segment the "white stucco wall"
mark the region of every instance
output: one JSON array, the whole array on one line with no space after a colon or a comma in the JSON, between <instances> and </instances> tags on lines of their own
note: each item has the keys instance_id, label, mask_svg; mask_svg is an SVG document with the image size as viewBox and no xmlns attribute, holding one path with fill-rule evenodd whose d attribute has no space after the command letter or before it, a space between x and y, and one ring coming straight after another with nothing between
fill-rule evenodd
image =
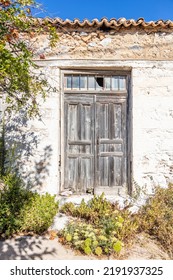
<instances>
[{"instance_id":1,"label":"white stucco wall","mask_svg":"<svg viewBox=\"0 0 173 280\"><path fill-rule=\"evenodd\" d=\"M161 61L99 61L95 60L94 62L89 60L84 61L80 60L76 61L66 60L51 60L49 61L39 61L40 66L46 66L46 70L53 85L57 88L57 92L52 92L41 107L42 120L32 120L28 122L26 128L21 130L26 134L32 132L33 135L28 134L29 139L36 137L35 143L31 141L32 151L29 156L23 151L22 158L21 170L25 170L26 173L30 174L26 179L30 178L35 186L39 187L37 180L41 182L41 191L47 191L53 194L57 194L60 186L60 177L63 167L60 163L61 145L61 123L63 126L63 120L60 116L62 113L61 98L63 103L63 95L61 91L60 72L60 67L69 68L77 68L81 66L93 69L98 67L114 69L131 69L132 118L132 143L133 149L132 153L133 171L133 179L142 187L146 187L151 194L153 186L160 185L164 188L169 182L173 182L173 87L173 62ZM35 172L38 172L37 176Z\"/></svg>"},{"instance_id":2,"label":"white stucco wall","mask_svg":"<svg viewBox=\"0 0 173 280\"><path fill-rule=\"evenodd\" d=\"M172 84L173 80L173 62L168 62L156 62L155 63L149 62L142 63L141 67L137 67L132 70L132 77L133 81L132 83L133 105L133 162L134 178L140 186L147 186L148 191L151 192L153 187L158 185L165 187L169 182L173 182L173 135L173 88Z\"/></svg>"}]
</instances>

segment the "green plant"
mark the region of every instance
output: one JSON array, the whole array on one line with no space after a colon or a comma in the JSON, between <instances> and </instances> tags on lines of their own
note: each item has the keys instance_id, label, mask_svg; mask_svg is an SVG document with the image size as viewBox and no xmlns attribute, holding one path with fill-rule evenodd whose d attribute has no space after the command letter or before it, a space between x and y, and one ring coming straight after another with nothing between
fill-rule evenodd
<instances>
[{"instance_id":1,"label":"green plant","mask_svg":"<svg viewBox=\"0 0 173 280\"><path fill-rule=\"evenodd\" d=\"M104 214L110 214L111 210L112 210L112 206L110 202L107 200L106 199L104 193L103 193L99 196L94 195L93 199L91 199L88 203L88 207L92 209L92 211L93 211L97 212L99 216L102 216Z\"/></svg>"},{"instance_id":2,"label":"green plant","mask_svg":"<svg viewBox=\"0 0 173 280\"><path fill-rule=\"evenodd\" d=\"M50 42L50 47L54 47L58 38L56 28L47 21L45 19L44 24L36 25L31 11L39 11L39 6L35 0L0 0L0 98L5 95L7 108L9 113L15 112L24 109L26 113L30 116L38 113L37 95L38 96L45 98L46 93L45 86L50 87L46 79L41 72L38 75L38 67L34 60L34 56L33 37L45 33Z\"/></svg>"},{"instance_id":3,"label":"green plant","mask_svg":"<svg viewBox=\"0 0 173 280\"><path fill-rule=\"evenodd\" d=\"M72 203L66 203L61 207L60 211L69 215L82 218L95 222L99 221L100 217L107 214L108 215L110 215L112 211L112 204L108 201L105 198L104 193L99 196L94 195L94 197L87 203L86 203L83 198L80 204L81 205L74 207L76 206Z\"/></svg>"},{"instance_id":4,"label":"green plant","mask_svg":"<svg viewBox=\"0 0 173 280\"><path fill-rule=\"evenodd\" d=\"M142 207L139 213L138 217L140 226L139 229L147 232L151 235L155 236L160 242L166 250L170 253L171 257L173 256L173 185L170 185L169 187L165 189L161 188L157 188L154 196L149 198L149 199L145 206Z\"/></svg>"},{"instance_id":5,"label":"green plant","mask_svg":"<svg viewBox=\"0 0 173 280\"><path fill-rule=\"evenodd\" d=\"M28 192L22 188L21 183L22 185L21 179L15 176L16 175L9 174L5 176L4 175L3 179L5 186L1 189L0 194L0 234L5 234L3 235L9 236L17 231L20 227L20 219L19 221L20 210L23 206L23 205L28 199Z\"/></svg>"},{"instance_id":6,"label":"green plant","mask_svg":"<svg viewBox=\"0 0 173 280\"><path fill-rule=\"evenodd\" d=\"M58 203L55 202L55 197L47 193L43 195L39 195L38 193L32 193L29 202L25 204L22 208L20 212L20 217L23 221L20 230L23 231L29 232L30 231L37 233L41 233L48 229L51 225L53 221L53 219L56 214L58 210Z\"/></svg>"},{"instance_id":7,"label":"green plant","mask_svg":"<svg viewBox=\"0 0 173 280\"><path fill-rule=\"evenodd\" d=\"M4 120L2 117L2 120L0 122L0 177L4 175L5 173L5 169L4 171L5 167L4 166L6 154L5 145L5 129ZM1 114L1 111L0 113ZM1 119L1 116L0 117Z\"/></svg>"},{"instance_id":8,"label":"green plant","mask_svg":"<svg viewBox=\"0 0 173 280\"><path fill-rule=\"evenodd\" d=\"M98 256L104 255L105 254L116 253L116 254L120 252L122 248L123 244L122 242L115 237L113 232L109 232L109 235L105 232L104 228L99 227L83 222L75 221L77 222L73 222L69 223L65 229L59 232L60 239L63 243L71 245L74 248L88 255L89 254L94 254Z\"/></svg>"},{"instance_id":9,"label":"green plant","mask_svg":"<svg viewBox=\"0 0 173 280\"><path fill-rule=\"evenodd\" d=\"M75 216L75 209L76 209L75 205L71 202L67 203L66 203L61 206L60 210L63 214L64 213L68 215Z\"/></svg>"},{"instance_id":10,"label":"green plant","mask_svg":"<svg viewBox=\"0 0 173 280\"><path fill-rule=\"evenodd\" d=\"M131 214L128 209L129 205L128 205L121 211L117 203L113 204L106 200L104 194L98 196L94 196L87 204L83 199L80 205L76 206L72 203L65 203L61 209L65 213L81 219L76 222L69 223L65 229L59 233L64 243L67 243L86 254L90 254L92 253L100 256L104 254L117 253L121 251L123 242L128 243L136 233L138 225L135 219L134 215Z\"/></svg>"},{"instance_id":11,"label":"green plant","mask_svg":"<svg viewBox=\"0 0 173 280\"><path fill-rule=\"evenodd\" d=\"M142 186L140 186L133 178L133 188L132 197L134 200L138 200L141 196L145 196L147 194L146 187Z\"/></svg>"},{"instance_id":12,"label":"green plant","mask_svg":"<svg viewBox=\"0 0 173 280\"><path fill-rule=\"evenodd\" d=\"M3 180L5 185L0 191L0 234L7 237L19 232L24 231L26 232L31 231L37 233L41 233L47 229L51 224L54 217L58 210L58 204L55 200L55 198L48 194L42 195L35 193L24 188L24 183L19 177L14 174L9 174L5 176L4 175Z\"/></svg>"},{"instance_id":13,"label":"green plant","mask_svg":"<svg viewBox=\"0 0 173 280\"><path fill-rule=\"evenodd\" d=\"M138 225L134 215L131 214L128 209L131 205L126 205L125 209L120 209L117 203L112 204L107 200L105 198L104 193L99 196L94 196L87 204L83 199L80 205L76 206L72 203L68 203L64 204L60 210L62 212L72 216L84 219L97 226L98 227L103 228L108 235L110 232L114 232L115 236L121 240L125 241L131 239L137 231Z\"/></svg>"}]
</instances>

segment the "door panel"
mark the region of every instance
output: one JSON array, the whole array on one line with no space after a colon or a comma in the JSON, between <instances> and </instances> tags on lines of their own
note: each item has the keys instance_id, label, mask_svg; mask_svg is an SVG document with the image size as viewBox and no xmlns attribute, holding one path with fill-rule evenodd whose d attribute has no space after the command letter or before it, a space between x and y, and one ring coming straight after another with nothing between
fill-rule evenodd
<instances>
[{"instance_id":1,"label":"door panel","mask_svg":"<svg viewBox=\"0 0 173 280\"><path fill-rule=\"evenodd\" d=\"M72 158L74 157L69 157L67 161L66 162L66 176L69 176L65 178L65 187L71 186L72 188L77 186L78 184L78 158L76 157Z\"/></svg>"},{"instance_id":2,"label":"door panel","mask_svg":"<svg viewBox=\"0 0 173 280\"><path fill-rule=\"evenodd\" d=\"M96 121L97 155L97 180L96 191L101 188L104 192L108 191L109 193L118 191L126 181L126 98L117 99L116 97L97 97L96 106Z\"/></svg>"},{"instance_id":3,"label":"door panel","mask_svg":"<svg viewBox=\"0 0 173 280\"><path fill-rule=\"evenodd\" d=\"M65 131L65 138L66 136L65 145L65 173L64 188L69 188L76 192L85 192L89 189L94 187L94 178L93 174L94 166L94 106L93 97L87 97L83 98L72 96L67 95L65 98L65 114L66 118Z\"/></svg>"}]
</instances>

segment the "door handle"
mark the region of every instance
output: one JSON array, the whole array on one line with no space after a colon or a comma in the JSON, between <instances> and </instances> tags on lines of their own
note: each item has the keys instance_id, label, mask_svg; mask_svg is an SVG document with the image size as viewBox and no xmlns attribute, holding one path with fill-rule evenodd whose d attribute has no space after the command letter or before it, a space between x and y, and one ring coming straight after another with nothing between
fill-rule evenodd
<instances>
[{"instance_id":1,"label":"door handle","mask_svg":"<svg viewBox=\"0 0 173 280\"><path fill-rule=\"evenodd\" d=\"M97 145L99 145L99 138L97 138Z\"/></svg>"}]
</instances>

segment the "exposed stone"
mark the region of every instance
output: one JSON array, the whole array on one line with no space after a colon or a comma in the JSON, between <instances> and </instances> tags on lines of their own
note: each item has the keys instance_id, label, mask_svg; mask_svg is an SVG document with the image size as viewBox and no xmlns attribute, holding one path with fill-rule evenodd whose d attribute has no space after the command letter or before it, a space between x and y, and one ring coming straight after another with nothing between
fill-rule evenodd
<instances>
[{"instance_id":1,"label":"exposed stone","mask_svg":"<svg viewBox=\"0 0 173 280\"><path fill-rule=\"evenodd\" d=\"M106 36L102 34L104 33L97 33L98 38L101 40L103 40L105 37Z\"/></svg>"},{"instance_id":2,"label":"exposed stone","mask_svg":"<svg viewBox=\"0 0 173 280\"><path fill-rule=\"evenodd\" d=\"M58 213L54 218L54 219L53 223L49 229L52 230L58 230L56 231L64 229L67 224L70 220L70 217L67 216L61 213Z\"/></svg>"},{"instance_id":3,"label":"exposed stone","mask_svg":"<svg viewBox=\"0 0 173 280\"><path fill-rule=\"evenodd\" d=\"M73 194L73 192L68 190L67 191L61 192L60 195L62 196L66 196L67 197Z\"/></svg>"},{"instance_id":4,"label":"exposed stone","mask_svg":"<svg viewBox=\"0 0 173 280\"><path fill-rule=\"evenodd\" d=\"M74 38L78 40L82 39L81 38L79 35L75 35Z\"/></svg>"},{"instance_id":5,"label":"exposed stone","mask_svg":"<svg viewBox=\"0 0 173 280\"><path fill-rule=\"evenodd\" d=\"M71 54L74 59L82 57L86 59L93 55L93 54L88 53L88 49L82 42L86 43L90 43L90 40L98 40L98 45L94 57L96 59L110 59L111 57L114 59L130 59L137 60L144 59L167 60L173 59L173 47L171 43L173 39L173 35L170 28L167 32L165 36L165 31L156 33L148 33L143 30L138 30L134 28L127 30L123 30L117 31L104 32L100 30L96 30L90 29L85 29L82 31L74 31L63 34L63 31L59 32L60 39L57 43L55 53L59 53L58 50L60 50L62 45L70 46L73 45L77 46ZM45 35L41 35L38 39L32 38L28 41L28 45L29 41L36 51L37 50L36 54L39 55L39 53L46 49L46 57L53 56L51 49L48 52L48 41ZM80 42L83 47L84 47L81 52L80 48ZM69 58L68 52L64 58ZM165 47L169 45L169 48Z\"/></svg>"},{"instance_id":6,"label":"exposed stone","mask_svg":"<svg viewBox=\"0 0 173 280\"><path fill-rule=\"evenodd\" d=\"M64 45L62 45L59 50L59 52L63 53L61 54L65 53L69 53L67 52L71 49L70 48Z\"/></svg>"},{"instance_id":7,"label":"exposed stone","mask_svg":"<svg viewBox=\"0 0 173 280\"><path fill-rule=\"evenodd\" d=\"M91 39L91 35L83 37L80 38L85 42L87 42Z\"/></svg>"},{"instance_id":8,"label":"exposed stone","mask_svg":"<svg viewBox=\"0 0 173 280\"><path fill-rule=\"evenodd\" d=\"M87 36L89 34L85 32L80 32L80 35L83 36Z\"/></svg>"},{"instance_id":9,"label":"exposed stone","mask_svg":"<svg viewBox=\"0 0 173 280\"><path fill-rule=\"evenodd\" d=\"M87 42L85 43L86 42L81 42L80 45L82 47L86 47Z\"/></svg>"},{"instance_id":10,"label":"exposed stone","mask_svg":"<svg viewBox=\"0 0 173 280\"><path fill-rule=\"evenodd\" d=\"M87 202L94 196L92 195L86 194L88 195L82 195L78 196L80 195L75 195L65 198L60 198L60 205L64 204L65 203L71 202L75 204L75 205L79 205L81 203L82 199L84 199L86 203Z\"/></svg>"},{"instance_id":11,"label":"exposed stone","mask_svg":"<svg viewBox=\"0 0 173 280\"><path fill-rule=\"evenodd\" d=\"M104 38L100 43L101 45L105 47L109 45L112 41L112 39L110 38Z\"/></svg>"},{"instance_id":12,"label":"exposed stone","mask_svg":"<svg viewBox=\"0 0 173 280\"><path fill-rule=\"evenodd\" d=\"M88 46L93 47L97 46L98 45L94 42L90 42L88 45Z\"/></svg>"},{"instance_id":13,"label":"exposed stone","mask_svg":"<svg viewBox=\"0 0 173 280\"><path fill-rule=\"evenodd\" d=\"M128 48L134 50L138 50L142 47L138 45L134 45Z\"/></svg>"}]
</instances>

